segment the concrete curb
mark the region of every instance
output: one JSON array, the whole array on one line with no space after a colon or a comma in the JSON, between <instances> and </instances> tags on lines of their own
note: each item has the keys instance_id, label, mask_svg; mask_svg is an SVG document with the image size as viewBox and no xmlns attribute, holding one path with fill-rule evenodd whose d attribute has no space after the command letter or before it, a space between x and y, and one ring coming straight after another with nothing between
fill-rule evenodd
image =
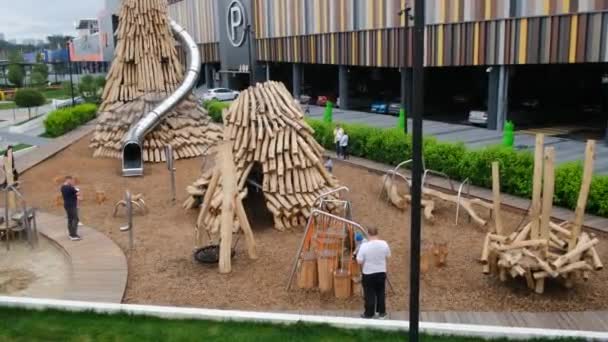
<instances>
[{"instance_id":1,"label":"concrete curb","mask_svg":"<svg viewBox=\"0 0 608 342\"><path fill-rule=\"evenodd\" d=\"M12 297L0 296L0 307L20 308L34 310L41 310L50 309L77 312L92 312L108 314L124 313L128 314L155 317L166 319L189 319L202 320L267 323L288 325L298 323L323 324L346 329L373 329L389 331L407 331L409 327L409 321L379 320L373 320L353 318L261 312L254 312L230 310L220 310L155 306L101 303ZM580 331L506 327L422 322L420 326L421 332L432 335L445 335L471 337L521 339L544 338L554 339L563 338L582 338L588 340L604 341L608 340L608 332Z\"/></svg>"}]
</instances>

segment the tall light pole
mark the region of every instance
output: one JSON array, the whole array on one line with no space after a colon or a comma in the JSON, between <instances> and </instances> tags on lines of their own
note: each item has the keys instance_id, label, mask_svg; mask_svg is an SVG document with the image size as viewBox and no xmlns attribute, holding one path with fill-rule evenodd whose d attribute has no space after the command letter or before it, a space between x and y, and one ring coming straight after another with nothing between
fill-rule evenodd
<instances>
[{"instance_id":1,"label":"tall light pole","mask_svg":"<svg viewBox=\"0 0 608 342\"><path fill-rule=\"evenodd\" d=\"M245 32L247 36L248 47L248 51L249 73L249 80L250 86L253 86L255 82L254 67L254 63L252 59L252 37L254 33L252 29L251 24L248 24L246 27Z\"/></svg>"},{"instance_id":2,"label":"tall light pole","mask_svg":"<svg viewBox=\"0 0 608 342\"><path fill-rule=\"evenodd\" d=\"M411 208L410 261L410 293L409 316L410 322L409 329L409 341L414 342L419 341L420 291L420 257L421 235L421 201L423 160L422 159L422 120L424 109L424 41L425 19L425 0L415 0L415 6L413 43L413 94L412 98L413 138L413 146L412 150L413 158L412 181L411 195L412 199Z\"/></svg>"},{"instance_id":3,"label":"tall light pole","mask_svg":"<svg viewBox=\"0 0 608 342\"><path fill-rule=\"evenodd\" d=\"M403 80L408 80L407 75L409 67L408 63L409 61L409 21L414 18L410 15L411 9L406 3L406 7L399 11L398 14L400 17L404 17L403 30L403 37L404 35L403 44L403 61L401 80L401 109L406 111L407 114L409 110L405 108L411 105L407 102L411 100L411 96L408 96L408 93L411 94L411 85L406 83L409 83ZM407 135L408 129L407 118L404 126L404 130Z\"/></svg>"},{"instance_id":4,"label":"tall light pole","mask_svg":"<svg viewBox=\"0 0 608 342\"><path fill-rule=\"evenodd\" d=\"M67 59L69 72L70 78L70 85L71 97L72 107L75 106L74 87L73 81L72 66L71 60L70 43L74 44L72 40L68 39L66 42L67 52Z\"/></svg>"}]
</instances>

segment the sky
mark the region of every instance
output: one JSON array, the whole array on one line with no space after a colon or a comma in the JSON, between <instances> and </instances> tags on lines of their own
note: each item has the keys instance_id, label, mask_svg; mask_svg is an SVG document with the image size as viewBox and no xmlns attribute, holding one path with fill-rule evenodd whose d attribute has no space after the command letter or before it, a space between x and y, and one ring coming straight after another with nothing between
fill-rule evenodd
<instances>
[{"instance_id":1,"label":"sky","mask_svg":"<svg viewBox=\"0 0 608 342\"><path fill-rule=\"evenodd\" d=\"M75 35L74 23L83 18L96 18L98 13L103 10L104 0L0 0L0 33L4 33L6 40L16 39L19 41L25 38L44 39L49 35L56 34L66 34Z\"/></svg>"}]
</instances>

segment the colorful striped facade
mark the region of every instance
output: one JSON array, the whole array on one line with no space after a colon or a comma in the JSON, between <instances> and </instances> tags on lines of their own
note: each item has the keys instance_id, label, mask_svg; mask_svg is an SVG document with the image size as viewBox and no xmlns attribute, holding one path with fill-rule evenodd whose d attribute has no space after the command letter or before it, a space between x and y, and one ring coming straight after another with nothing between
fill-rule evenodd
<instances>
[{"instance_id":1,"label":"colorful striped facade","mask_svg":"<svg viewBox=\"0 0 608 342\"><path fill-rule=\"evenodd\" d=\"M198 43L203 63L215 62L219 62L219 40L217 18L217 0L170 0L169 15L187 30Z\"/></svg>"},{"instance_id":2,"label":"colorful striped facade","mask_svg":"<svg viewBox=\"0 0 608 342\"><path fill-rule=\"evenodd\" d=\"M608 62L608 0L427 0L426 18L427 22L425 60L426 66L455 66ZM330 64L384 67L402 67L405 61L403 18L396 13L412 1L400 0L252 0L252 14L256 37L257 59L261 61ZM171 0L170 14L195 36L201 47L203 60L210 62L219 60L217 16L217 0Z\"/></svg>"},{"instance_id":3,"label":"colorful striped facade","mask_svg":"<svg viewBox=\"0 0 608 342\"><path fill-rule=\"evenodd\" d=\"M363 30L368 30L399 27L404 25L404 18L397 15L400 10L413 1L401 0L253 0L255 11L254 19L257 38L270 38ZM426 0L426 21L429 25L519 18L528 17L597 12L608 10L608 0Z\"/></svg>"}]
</instances>

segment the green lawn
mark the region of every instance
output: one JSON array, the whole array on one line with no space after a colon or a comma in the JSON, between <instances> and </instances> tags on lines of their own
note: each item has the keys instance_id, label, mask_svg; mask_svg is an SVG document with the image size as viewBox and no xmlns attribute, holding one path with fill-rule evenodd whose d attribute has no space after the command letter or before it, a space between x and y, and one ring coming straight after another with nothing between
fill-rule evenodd
<instances>
[{"instance_id":1,"label":"green lawn","mask_svg":"<svg viewBox=\"0 0 608 342\"><path fill-rule=\"evenodd\" d=\"M71 94L69 93L67 89L61 88L59 89L46 89L42 90L42 92L47 99L66 99L71 98ZM74 96L77 96L76 92Z\"/></svg>"},{"instance_id":2,"label":"green lawn","mask_svg":"<svg viewBox=\"0 0 608 342\"><path fill-rule=\"evenodd\" d=\"M7 103L0 103L0 110L2 110L13 109L17 107L15 103L14 102L11 102Z\"/></svg>"},{"instance_id":3,"label":"green lawn","mask_svg":"<svg viewBox=\"0 0 608 342\"><path fill-rule=\"evenodd\" d=\"M301 324L286 326L246 323L223 323L189 320L165 320L147 317L122 315L102 315L90 313L71 313L55 311L30 311L19 309L0 308L0 341L139 341L262 341L266 342L301 341L319 341L323 342L342 341L404 341L404 333L371 331L367 330L343 330L326 326ZM484 341L477 339L425 336L422 341L457 342Z\"/></svg>"},{"instance_id":4,"label":"green lawn","mask_svg":"<svg viewBox=\"0 0 608 342\"><path fill-rule=\"evenodd\" d=\"M25 144L19 143L20 144L13 145L13 152L17 152L17 151L25 149L31 147L32 145ZM4 149L0 149L0 155L2 155L4 154L6 150Z\"/></svg>"}]
</instances>

